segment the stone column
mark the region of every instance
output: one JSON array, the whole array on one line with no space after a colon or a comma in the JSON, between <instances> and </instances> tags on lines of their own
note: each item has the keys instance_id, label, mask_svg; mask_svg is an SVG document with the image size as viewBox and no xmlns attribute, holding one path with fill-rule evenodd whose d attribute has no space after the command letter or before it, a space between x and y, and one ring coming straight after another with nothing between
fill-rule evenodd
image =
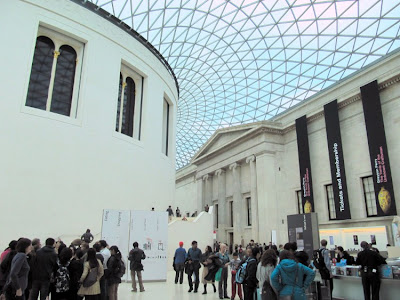
<instances>
[{"instance_id":1,"label":"stone column","mask_svg":"<svg viewBox=\"0 0 400 300\"><path fill-rule=\"evenodd\" d=\"M254 154L246 159L246 163L250 163L251 186L250 184L251 198L251 215L252 233L252 237L255 241L260 242L262 241L259 238L259 218L257 190L257 183L256 162Z\"/></svg>"},{"instance_id":2,"label":"stone column","mask_svg":"<svg viewBox=\"0 0 400 300\"><path fill-rule=\"evenodd\" d=\"M205 205L204 201L203 184L203 178L197 178L197 212L198 214L203 210Z\"/></svg>"},{"instance_id":3,"label":"stone column","mask_svg":"<svg viewBox=\"0 0 400 300\"><path fill-rule=\"evenodd\" d=\"M203 176L203 183L204 189L203 187L204 195L203 194L204 201L204 205L202 209L203 211L204 209L204 207L207 203L210 207L212 204L212 188L213 190L212 183L212 175L207 174Z\"/></svg>"},{"instance_id":4,"label":"stone column","mask_svg":"<svg viewBox=\"0 0 400 300\"><path fill-rule=\"evenodd\" d=\"M232 163L229 167L233 174L233 215L234 237L234 244L240 244L241 236L243 236L243 232L244 224L245 219L243 215L243 204L241 191L240 172L240 165L237 163Z\"/></svg>"},{"instance_id":5,"label":"stone column","mask_svg":"<svg viewBox=\"0 0 400 300\"><path fill-rule=\"evenodd\" d=\"M217 239L218 241L225 240L226 238L226 232L225 232L227 225L228 215L229 213L228 208L226 204L226 183L225 172L223 169L219 169L215 172L215 176L217 176L218 194L218 218Z\"/></svg>"}]
</instances>

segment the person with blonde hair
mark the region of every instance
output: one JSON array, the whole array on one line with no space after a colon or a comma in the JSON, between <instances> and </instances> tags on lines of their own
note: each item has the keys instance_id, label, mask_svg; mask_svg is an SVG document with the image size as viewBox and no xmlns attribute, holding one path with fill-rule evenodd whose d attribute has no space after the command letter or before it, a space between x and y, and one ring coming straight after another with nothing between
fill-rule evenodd
<instances>
[{"instance_id":1,"label":"person with blonde hair","mask_svg":"<svg viewBox=\"0 0 400 300\"><path fill-rule=\"evenodd\" d=\"M230 260L226 250L227 250L227 245L222 243L220 246L220 250L218 254L218 258L219 258L222 264L222 271L220 280L218 286L219 298L222 299L229 299L229 297L227 294L227 285L228 271L228 267Z\"/></svg>"}]
</instances>

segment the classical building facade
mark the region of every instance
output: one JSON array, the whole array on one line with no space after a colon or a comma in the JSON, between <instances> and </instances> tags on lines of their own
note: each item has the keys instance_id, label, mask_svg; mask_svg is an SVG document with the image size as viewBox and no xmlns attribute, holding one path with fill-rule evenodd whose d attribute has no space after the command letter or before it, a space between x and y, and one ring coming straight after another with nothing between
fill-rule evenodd
<instances>
[{"instance_id":1,"label":"classical building facade","mask_svg":"<svg viewBox=\"0 0 400 300\"><path fill-rule=\"evenodd\" d=\"M377 79L391 168L397 214L400 212L400 147L400 53L395 53L390 56L325 90L270 120L261 122L217 130L194 157L190 165L178 171L176 175L176 205L180 207L182 212L202 211L206 204L214 206L214 222L218 240L234 244L247 244L251 238L260 242L270 242L284 243L288 241L287 222L287 215L302 213L299 162L295 121L306 114L312 173L312 180L315 210L318 214L319 228L328 232L340 228L349 229L360 232L359 239L367 238L368 231L361 228L369 228L373 231L382 232L380 244L386 246L385 242L394 243L391 226L393 216L377 217L374 191L371 183L372 173L366 128L360 92L361 87ZM338 220L335 215L335 205L332 193L332 182L323 105L337 99L344 159L346 170L351 219Z\"/></svg>"}]
</instances>

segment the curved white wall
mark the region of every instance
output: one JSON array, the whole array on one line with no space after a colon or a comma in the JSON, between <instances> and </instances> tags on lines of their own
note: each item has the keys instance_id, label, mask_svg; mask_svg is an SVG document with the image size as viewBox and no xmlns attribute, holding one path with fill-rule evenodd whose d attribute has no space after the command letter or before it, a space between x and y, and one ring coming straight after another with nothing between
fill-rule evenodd
<instances>
[{"instance_id":1,"label":"curved white wall","mask_svg":"<svg viewBox=\"0 0 400 300\"><path fill-rule=\"evenodd\" d=\"M1 207L0 230L0 247L5 247L8 242L21 236L43 238L82 233L89 227L95 234L101 231L102 212L103 208L149 210L153 206L158 210L165 210L173 201L175 190L175 133L177 94L174 80L159 60L146 48L125 32L96 14L68 0L58 1L46 0L0 1L0 8L3 13L0 22L0 37L3 42L0 51L1 68L0 73L0 189ZM32 62L39 24L71 36L85 44L79 95L77 118L65 117L25 106ZM144 77L144 87L141 140L138 141L115 132L115 125L120 69L123 61ZM162 152L162 121L164 96L172 105L168 158Z\"/></svg>"}]
</instances>

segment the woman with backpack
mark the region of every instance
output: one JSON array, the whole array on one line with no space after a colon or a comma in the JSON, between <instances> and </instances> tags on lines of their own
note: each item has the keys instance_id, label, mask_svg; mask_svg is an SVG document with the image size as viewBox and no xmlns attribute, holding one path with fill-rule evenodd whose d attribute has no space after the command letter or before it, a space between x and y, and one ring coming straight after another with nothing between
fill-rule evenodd
<instances>
[{"instance_id":1,"label":"woman with backpack","mask_svg":"<svg viewBox=\"0 0 400 300\"><path fill-rule=\"evenodd\" d=\"M109 248L111 255L107 262L107 270L106 277L108 293L109 300L118 300L118 287L121 282L121 278L123 274L121 276L122 270L122 257L118 247L114 245Z\"/></svg>"},{"instance_id":2,"label":"woman with backpack","mask_svg":"<svg viewBox=\"0 0 400 300\"><path fill-rule=\"evenodd\" d=\"M305 290L306 290L313 280L315 276L315 272L309 268L300 263L296 262L293 254L290 251L284 250L280 254L280 262L277 266L272 273L271 278L271 282L272 286L279 294L279 299L285 300L286 299L302 300L306 300Z\"/></svg>"},{"instance_id":3,"label":"woman with backpack","mask_svg":"<svg viewBox=\"0 0 400 300\"><path fill-rule=\"evenodd\" d=\"M100 284L99 282L104 273L103 265L96 257L96 251L92 248L90 248L87 253L87 260L84 264L84 268L83 273L80 279L81 286L78 291L78 295L84 297L87 299L100 300Z\"/></svg>"},{"instance_id":4,"label":"woman with backpack","mask_svg":"<svg viewBox=\"0 0 400 300\"><path fill-rule=\"evenodd\" d=\"M261 297L262 300L276 300L277 296L276 292L272 287L270 278L272 273L277 265L278 258L274 249L267 249L263 254L259 263L257 267L257 271L256 276L259 282L259 285Z\"/></svg>"},{"instance_id":5,"label":"woman with backpack","mask_svg":"<svg viewBox=\"0 0 400 300\"><path fill-rule=\"evenodd\" d=\"M68 268L72 257L72 250L68 248L61 249L57 263L58 268L55 274L55 290L52 296L52 300L69 300L70 280L70 276Z\"/></svg>"}]
</instances>

